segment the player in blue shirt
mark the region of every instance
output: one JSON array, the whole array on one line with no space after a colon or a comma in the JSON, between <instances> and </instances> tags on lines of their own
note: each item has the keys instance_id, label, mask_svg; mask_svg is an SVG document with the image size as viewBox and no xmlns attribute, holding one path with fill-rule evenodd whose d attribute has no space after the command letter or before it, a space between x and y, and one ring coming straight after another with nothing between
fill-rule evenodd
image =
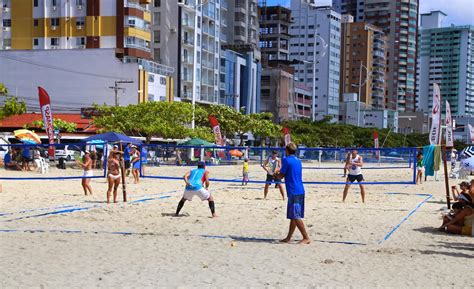
<instances>
[{"instance_id":1,"label":"player in blue shirt","mask_svg":"<svg viewBox=\"0 0 474 289\"><path fill-rule=\"evenodd\" d=\"M304 216L304 202L305 192L302 179L302 165L300 160L295 155L298 147L293 143L289 143L286 147L286 158L283 159L280 171L276 173L276 177L285 179L285 183L287 194L288 203L287 208L287 219L290 219L289 231L287 237L281 240L281 242L289 243L296 227L300 231L303 237L299 244L309 244L310 240L305 228L303 220Z\"/></svg>"},{"instance_id":2,"label":"player in blue shirt","mask_svg":"<svg viewBox=\"0 0 474 289\"><path fill-rule=\"evenodd\" d=\"M185 201L191 201L195 195L197 196L203 201L207 200L211 211L212 217L217 217L215 213L215 207L214 200L212 196L207 189L209 186L209 175L208 171L206 171L204 162L198 162L198 168L191 171L185 174L184 179L186 185L184 193L182 198L179 203L176 211L175 216L179 216L180 211L184 205Z\"/></svg>"}]
</instances>

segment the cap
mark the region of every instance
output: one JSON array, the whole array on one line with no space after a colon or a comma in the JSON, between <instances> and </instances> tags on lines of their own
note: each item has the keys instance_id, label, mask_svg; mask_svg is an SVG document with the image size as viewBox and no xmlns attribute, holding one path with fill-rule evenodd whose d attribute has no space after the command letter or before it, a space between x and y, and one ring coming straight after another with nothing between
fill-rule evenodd
<instances>
[{"instance_id":1,"label":"cap","mask_svg":"<svg viewBox=\"0 0 474 289\"><path fill-rule=\"evenodd\" d=\"M118 148L118 145L113 145L114 148Z\"/></svg>"},{"instance_id":2,"label":"cap","mask_svg":"<svg viewBox=\"0 0 474 289\"><path fill-rule=\"evenodd\" d=\"M85 154L90 154L90 151L89 150L85 150Z\"/></svg>"},{"instance_id":3,"label":"cap","mask_svg":"<svg viewBox=\"0 0 474 289\"><path fill-rule=\"evenodd\" d=\"M132 144L131 147L133 148L137 148L137 146Z\"/></svg>"}]
</instances>

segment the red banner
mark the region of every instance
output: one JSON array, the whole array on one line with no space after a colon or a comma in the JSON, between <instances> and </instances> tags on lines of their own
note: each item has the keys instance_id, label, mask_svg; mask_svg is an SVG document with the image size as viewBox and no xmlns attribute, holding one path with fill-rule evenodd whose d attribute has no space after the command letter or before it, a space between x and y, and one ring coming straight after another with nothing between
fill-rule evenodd
<instances>
[{"instance_id":1,"label":"red banner","mask_svg":"<svg viewBox=\"0 0 474 289\"><path fill-rule=\"evenodd\" d=\"M42 115L45 130L48 136L49 144L54 144L54 136L53 117L51 109L50 97L44 88L38 87L40 108L42 113ZM50 159L54 159L55 150L54 146L50 146L48 150L48 155Z\"/></svg>"},{"instance_id":2,"label":"red banner","mask_svg":"<svg viewBox=\"0 0 474 289\"><path fill-rule=\"evenodd\" d=\"M214 116L210 115L208 116L210 123L211 127L215 136L215 143L218 145L223 146L224 144L224 142L221 135L220 127L218 121Z\"/></svg>"},{"instance_id":3,"label":"red banner","mask_svg":"<svg viewBox=\"0 0 474 289\"><path fill-rule=\"evenodd\" d=\"M291 141L291 137L289 128L285 127L283 127L282 130L282 132L284 135L285 146L289 144Z\"/></svg>"},{"instance_id":4,"label":"red banner","mask_svg":"<svg viewBox=\"0 0 474 289\"><path fill-rule=\"evenodd\" d=\"M379 148L379 137L378 132L374 130L373 133L374 144L374 148L377 149L376 152L376 159L379 159L380 157L380 150L378 150Z\"/></svg>"}]
</instances>

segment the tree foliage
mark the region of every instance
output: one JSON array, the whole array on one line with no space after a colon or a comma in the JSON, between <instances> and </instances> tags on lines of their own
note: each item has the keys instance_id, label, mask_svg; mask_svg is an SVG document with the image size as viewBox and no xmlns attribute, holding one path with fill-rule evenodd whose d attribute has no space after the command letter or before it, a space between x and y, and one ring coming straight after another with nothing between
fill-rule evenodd
<instances>
[{"instance_id":1,"label":"tree foliage","mask_svg":"<svg viewBox=\"0 0 474 289\"><path fill-rule=\"evenodd\" d=\"M72 133L76 131L77 125L76 123L75 123L64 121L58 118L54 118L56 119L53 119L53 126L55 130L59 130L63 132L65 132ZM44 124L43 120L38 120L24 126L24 127L28 129L35 128L44 129Z\"/></svg>"},{"instance_id":2,"label":"tree foliage","mask_svg":"<svg viewBox=\"0 0 474 289\"><path fill-rule=\"evenodd\" d=\"M8 90L1 82L0 84L0 94L1 96L5 96L4 104L0 109L0 119L2 119L9 116L22 114L27 112L27 107L25 101L21 100L14 96L9 96L8 94Z\"/></svg>"}]
</instances>

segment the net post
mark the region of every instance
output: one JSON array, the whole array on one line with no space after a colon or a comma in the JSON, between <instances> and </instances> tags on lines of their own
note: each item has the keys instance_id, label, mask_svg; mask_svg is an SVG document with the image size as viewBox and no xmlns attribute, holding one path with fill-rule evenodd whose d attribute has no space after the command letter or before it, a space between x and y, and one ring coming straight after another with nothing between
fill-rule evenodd
<instances>
[{"instance_id":1,"label":"net post","mask_svg":"<svg viewBox=\"0 0 474 289\"><path fill-rule=\"evenodd\" d=\"M126 202L127 202L126 182L126 180L124 166L124 162L123 153L120 158L120 166L122 183L123 201ZM123 147L122 142L119 143L120 151L124 152Z\"/></svg>"},{"instance_id":2,"label":"net post","mask_svg":"<svg viewBox=\"0 0 474 289\"><path fill-rule=\"evenodd\" d=\"M447 208L450 209L451 209L450 199L449 184L448 174L447 167L446 144L445 146L443 143L442 148L442 152L444 171L445 184L446 196Z\"/></svg>"}]
</instances>

